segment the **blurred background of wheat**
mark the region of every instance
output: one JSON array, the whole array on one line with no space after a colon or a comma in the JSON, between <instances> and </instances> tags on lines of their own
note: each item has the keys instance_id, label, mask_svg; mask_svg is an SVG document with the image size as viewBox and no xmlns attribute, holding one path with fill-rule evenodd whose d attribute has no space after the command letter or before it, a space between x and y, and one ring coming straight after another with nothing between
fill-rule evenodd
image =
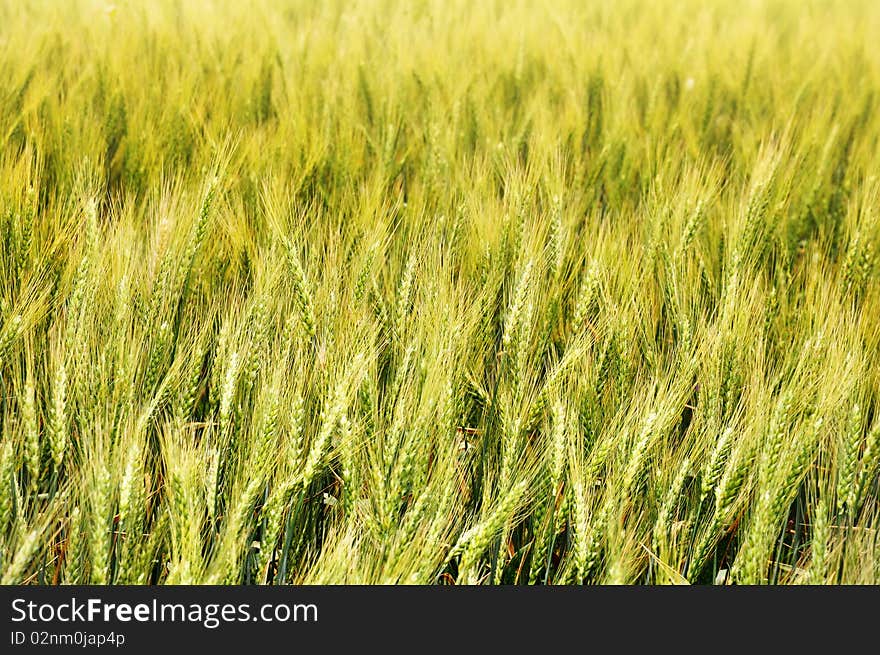
<instances>
[{"instance_id":1,"label":"blurred background of wheat","mask_svg":"<svg viewBox=\"0 0 880 655\"><path fill-rule=\"evenodd\" d=\"M3 583L880 583L880 318L878 181L880 6L869 1L377 2L43 2L0 2L0 572Z\"/></svg>"}]
</instances>

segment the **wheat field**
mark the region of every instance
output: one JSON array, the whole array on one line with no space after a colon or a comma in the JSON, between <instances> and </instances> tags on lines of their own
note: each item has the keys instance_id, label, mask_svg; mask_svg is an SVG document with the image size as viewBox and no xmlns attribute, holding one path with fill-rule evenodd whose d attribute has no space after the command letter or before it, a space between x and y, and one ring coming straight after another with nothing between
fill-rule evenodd
<instances>
[{"instance_id":1,"label":"wheat field","mask_svg":"<svg viewBox=\"0 0 880 655\"><path fill-rule=\"evenodd\" d=\"M880 179L880 40L880 6L867 0L449 1L186 0L0 2L0 579L7 584L880 584Z\"/></svg>"}]
</instances>

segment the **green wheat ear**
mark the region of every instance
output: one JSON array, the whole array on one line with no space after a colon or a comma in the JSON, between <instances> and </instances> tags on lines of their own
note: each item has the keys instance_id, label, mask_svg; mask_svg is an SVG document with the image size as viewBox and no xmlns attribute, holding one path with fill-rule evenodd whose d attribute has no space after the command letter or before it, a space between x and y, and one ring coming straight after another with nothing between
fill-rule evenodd
<instances>
[{"instance_id":1,"label":"green wheat ear","mask_svg":"<svg viewBox=\"0 0 880 655\"><path fill-rule=\"evenodd\" d=\"M534 3L470 3L466 17L444 2L321 3L320 11L290 12L284 3L260 2L255 12L216 2L207 14L186 3L146 0L137 12L126 3L96 14L90 3L15 3L0 29L0 578L8 583L121 584L485 583L490 584L877 583L880 516L880 185L876 156L880 125L880 43L852 37L880 21L880 3L823 3L822 11L768 10L764 3L702 2L697 18L688 2L609 3L557 0L551 13Z\"/></svg>"},{"instance_id":2,"label":"green wheat ear","mask_svg":"<svg viewBox=\"0 0 880 655\"><path fill-rule=\"evenodd\" d=\"M0 534L5 534L14 518L14 499L16 495L15 463L12 439L5 439L0 446L0 483L3 487L3 493L0 497Z\"/></svg>"},{"instance_id":3,"label":"green wheat ear","mask_svg":"<svg viewBox=\"0 0 880 655\"><path fill-rule=\"evenodd\" d=\"M23 397L20 401L22 426L24 430L25 456L25 467L28 477L28 491L33 496L37 491L40 479L42 462L42 452L39 426L36 407L35 390L32 382L28 382L25 386Z\"/></svg>"}]
</instances>

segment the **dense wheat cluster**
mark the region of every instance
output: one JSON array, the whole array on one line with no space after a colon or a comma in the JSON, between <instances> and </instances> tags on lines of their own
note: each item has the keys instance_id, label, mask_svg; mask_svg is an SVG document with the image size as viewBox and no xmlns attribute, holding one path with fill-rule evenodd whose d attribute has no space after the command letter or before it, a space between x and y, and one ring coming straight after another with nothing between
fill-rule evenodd
<instances>
[{"instance_id":1,"label":"dense wheat cluster","mask_svg":"<svg viewBox=\"0 0 880 655\"><path fill-rule=\"evenodd\" d=\"M880 301L877 254L880 243L880 95L880 9L875 2L780 1L273 1L23 2L0 1L0 574L3 583L412 583L443 584L718 583L880 583Z\"/></svg>"}]
</instances>

